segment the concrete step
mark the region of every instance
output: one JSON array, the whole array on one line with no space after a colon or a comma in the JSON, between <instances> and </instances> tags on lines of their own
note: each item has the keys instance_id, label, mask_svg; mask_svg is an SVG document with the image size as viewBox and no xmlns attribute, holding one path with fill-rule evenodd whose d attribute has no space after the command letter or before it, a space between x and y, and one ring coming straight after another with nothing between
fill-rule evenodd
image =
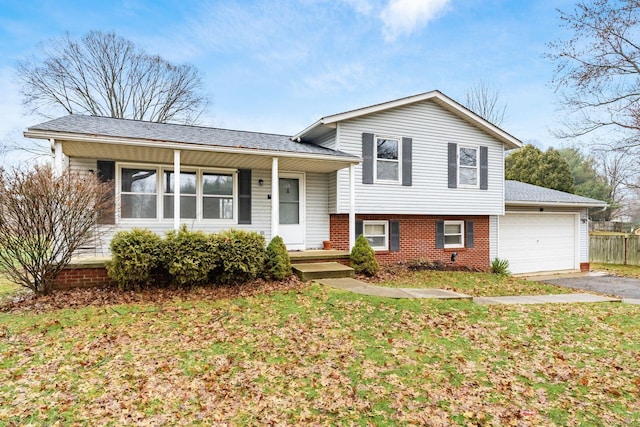
<instances>
[{"instance_id":1,"label":"concrete step","mask_svg":"<svg viewBox=\"0 0 640 427\"><path fill-rule=\"evenodd\" d=\"M354 271L352 268L336 262L320 262L316 263L298 263L292 264L292 270L301 280L305 281L318 279L354 277L355 275Z\"/></svg>"}]
</instances>

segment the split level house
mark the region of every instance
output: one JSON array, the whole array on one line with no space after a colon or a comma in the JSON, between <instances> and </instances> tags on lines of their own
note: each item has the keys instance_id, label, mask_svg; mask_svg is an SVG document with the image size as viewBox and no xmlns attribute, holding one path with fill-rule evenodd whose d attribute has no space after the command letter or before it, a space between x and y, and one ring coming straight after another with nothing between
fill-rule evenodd
<instances>
[{"instance_id":1,"label":"split level house","mask_svg":"<svg viewBox=\"0 0 640 427\"><path fill-rule=\"evenodd\" d=\"M26 137L50 140L56 169L70 168L81 173L96 173L102 180L114 182L115 216L105 219L113 232L142 226L160 234L185 224L191 229L213 232L234 227L259 232L268 240L277 235L282 236L289 250L319 249L329 240L334 249L349 251L359 234L365 234L380 262L427 259L486 269L494 258L509 259L513 273L588 269L588 208L607 206L604 202L503 179L505 151L521 147L521 141L440 92L434 91L324 117L293 136L78 115L69 115L27 128ZM108 240L96 252L108 254Z\"/></svg>"}]
</instances>

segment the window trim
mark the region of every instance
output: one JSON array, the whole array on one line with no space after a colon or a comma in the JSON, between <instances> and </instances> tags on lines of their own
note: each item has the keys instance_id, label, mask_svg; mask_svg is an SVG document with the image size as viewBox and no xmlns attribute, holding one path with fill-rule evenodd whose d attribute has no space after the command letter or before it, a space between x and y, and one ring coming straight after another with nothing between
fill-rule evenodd
<instances>
[{"instance_id":1,"label":"window trim","mask_svg":"<svg viewBox=\"0 0 640 427\"><path fill-rule=\"evenodd\" d=\"M480 180L480 146L457 144L457 179L458 187L467 188L479 188ZM475 151L476 165L473 167L465 165L460 165L461 158L460 151L463 149L471 149ZM462 183L460 173L462 168L469 169L475 168L476 175L475 184L468 184Z\"/></svg>"},{"instance_id":2,"label":"window trim","mask_svg":"<svg viewBox=\"0 0 640 427\"><path fill-rule=\"evenodd\" d=\"M453 249L457 248L457 249L465 247L465 221L461 220L445 220L443 228L443 235L444 249ZM460 233L451 234L447 234L446 230L448 225L460 225ZM457 236L460 235L460 243L452 244L446 244L446 236Z\"/></svg>"},{"instance_id":3,"label":"window trim","mask_svg":"<svg viewBox=\"0 0 640 427\"><path fill-rule=\"evenodd\" d=\"M402 185L402 138L394 136L374 134L373 139L373 171L374 183L395 184ZM397 160L391 160L385 159L381 160L381 161L386 162L396 162L398 165L398 176L396 180L379 179L377 176L378 166L378 161L381 159L378 159L378 139L396 140L398 147L398 156Z\"/></svg>"},{"instance_id":4,"label":"window trim","mask_svg":"<svg viewBox=\"0 0 640 427\"><path fill-rule=\"evenodd\" d=\"M366 225L383 225L385 230L384 235L375 235L372 237L384 237L384 242L385 242L384 246L371 246L374 251L389 251L389 240L390 234L389 221L385 220L362 220L362 233L365 238L367 238L366 229Z\"/></svg>"},{"instance_id":5,"label":"window trim","mask_svg":"<svg viewBox=\"0 0 640 427\"><path fill-rule=\"evenodd\" d=\"M172 223L174 218L164 218L164 199L165 195L174 195L174 193L165 193L163 180L165 171L174 172L174 167L170 165L139 163L116 162L116 174L115 178L116 192L115 198L116 216L116 223L133 223L137 224L154 222L161 223ZM181 218L181 221L202 224L236 225L238 220L238 170L227 168L195 167L181 165L181 173L188 172L196 172L196 218ZM121 197L123 193L121 188L122 182L122 169L134 169L136 168L156 171L156 218L122 218L121 213ZM202 177L204 173L231 175L233 180L233 192L232 196L233 210L233 219L219 219L203 218L203 200Z\"/></svg>"}]
</instances>

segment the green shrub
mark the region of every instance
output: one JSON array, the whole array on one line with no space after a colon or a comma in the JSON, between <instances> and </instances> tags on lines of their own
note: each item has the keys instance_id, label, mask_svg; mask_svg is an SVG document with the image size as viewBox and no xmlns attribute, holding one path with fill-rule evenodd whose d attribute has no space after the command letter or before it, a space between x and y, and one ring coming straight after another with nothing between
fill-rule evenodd
<instances>
[{"instance_id":1,"label":"green shrub","mask_svg":"<svg viewBox=\"0 0 640 427\"><path fill-rule=\"evenodd\" d=\"M280 236L275 236L268 245L266 251L265 274L265 278L268 278L276 280L282 280L291 275L292 273L290 258L283 240Z\"/></svg>"},{"instance_id":2,"label":"green shrub","mask_svg":"<svg viewBox=\"0 0 640 427\"><path fill-rule=\"evenodd\" d=\"M121 289L138 289L150 282L152 274L158 269L161 259L163 243L161 237L147 229L134 229L130 231L120 231L111 239L110 247L113 258L106 264L108 276L115 281Z\"/></svg>"},{"instance_id":3,"label":"green shrub","mask_svg":"<svg viewBox=\"0 0 640 427\"><path fill-rule=\"evenodd\" d=\"M209 276L212 281L225 284L230 283L241 283L256 279L262 275L265 263L265 240L263 236L258 233L232 229L214 234L210 237L213 250L215 268L211 272Z\"/></svg>"},{"instance_id":4,"label":"green shrub","mask_svg":"<svg viewBox=\"0 0 640 427\"><path fill-rule=\"evenodd\" d=\"M206 234L200 231L189 231L184 224L178 231L174 230L168 232L165 237L162 261L164 267L171 277L173 282L180 286L190 286L206 282L210 271L214 268L214 257L211 245L210 240Z\"/></svg>"},{"instance_id":5,"label":"green shrub","mask_svg":"<svg viewBox=\"0 0 640 427\"><path fill-rule=\"evenodd\" d=\"M492 261L491 265L491 269L492 273L497 274L503 276L508 276L510 275L509 266L509 261L505 259L502 259L496 258Z\"/></svg>"},{"instance_id":6,"label":"green shrub","mask_svg":"<svg viewBox=\"0 0 640 427\"><path fill-rule=\"evenodd\" d=\"M379 265L375 257L375 254L369 243L364 235L360 235L357 239L350 255L351 265L357 274L365 274L369 276L375 275L379 270Z\"/></svg>"}]
</instances>

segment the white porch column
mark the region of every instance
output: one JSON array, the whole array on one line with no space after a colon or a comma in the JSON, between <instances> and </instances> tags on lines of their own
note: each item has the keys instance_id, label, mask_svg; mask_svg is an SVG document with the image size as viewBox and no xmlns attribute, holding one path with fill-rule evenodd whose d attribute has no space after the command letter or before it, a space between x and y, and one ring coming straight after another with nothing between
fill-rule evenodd
<instances>
[{"instance_id":1,"label":"white porch column","mask_svg":"<svg viewBox=\"0 0 640 427\"><path fill-rule=\"evenodd\" d=\"M50 141L52 148L54 152L54 173L58 176L62 175L64 168L64 161L63 156L62 143L54 140L52 137Z\"/></svg>"},{"instance_id":2,"label":"white porch column","mask_svg":"<svg viewBox=\"0 0 640 427\"><path fill-rule=\"evenodd\" d=\"M351 164L349 168L349 228L349 250L351 251L355 245L355 164Z\"/></svg>"},{"instance_id":3,"label":"white porch column","mask_svg":"<svg viewBox=\"0 0 640 427\"><path fill-rule=\"evenodd\" d=\"M180 209L181 205L180 192L180 160L181 154L180 150L174 150L174 210L174 229L178 230L180 227L181 218L180 217Z\"/></svg>"},{"instance_id":4,"label":"white porch column","mask_svg":"<svg viewBox=\"0 0 640 427\"><path fill-rule=\"evenodd\" d=\"M271 200L271 239L276 236L279 232L278 228L279 222L279 179L278 160L277 156L272 159Z\"/></svg>"}]
</instances>

